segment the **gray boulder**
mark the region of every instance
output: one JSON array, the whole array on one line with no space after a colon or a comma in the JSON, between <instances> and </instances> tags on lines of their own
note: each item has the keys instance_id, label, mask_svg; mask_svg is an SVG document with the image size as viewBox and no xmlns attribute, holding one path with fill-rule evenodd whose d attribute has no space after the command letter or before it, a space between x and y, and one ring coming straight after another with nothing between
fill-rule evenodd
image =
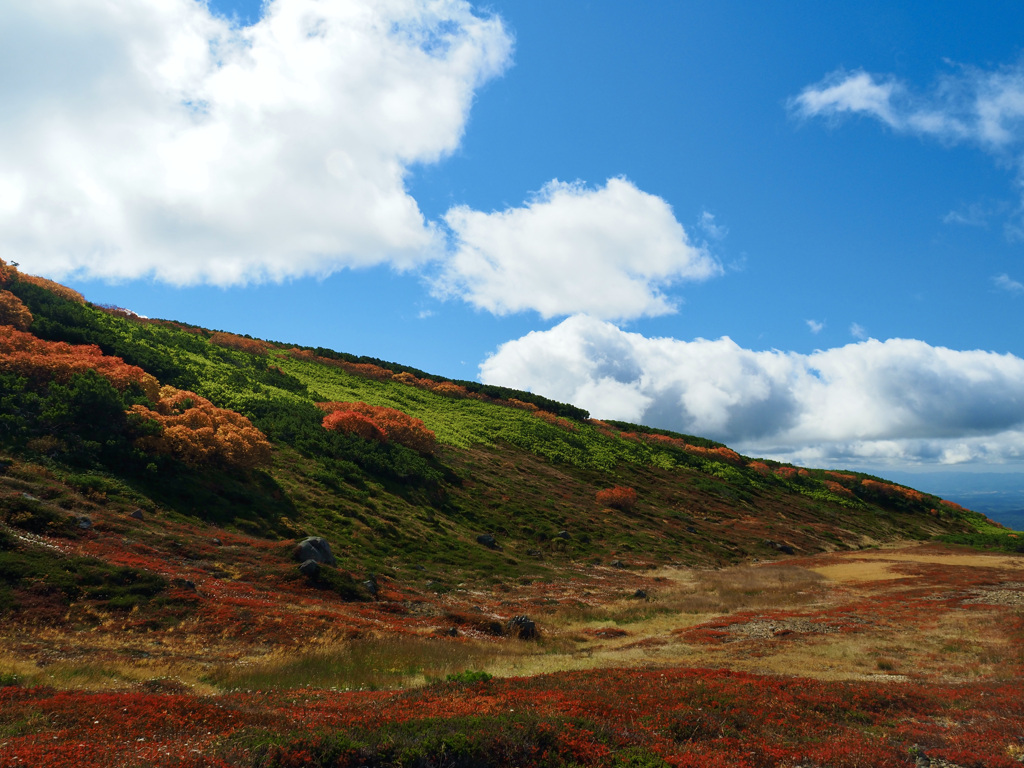
<instances>
[{"instance_id":1,"label":"gray boulder","mask_svg":"<svg viewBox=\"0 0 1024 768\"><path fill-rule=\"evenodd\" d=\"M498 543L496 539L493 535L488 533L489 534L482 534L477 537L477 542L491 549L502 551L503 548Z\"/></svg>"},{"instance_id":2,"label":"gray boulder","mask_svg":"<svg viewBox=\"0 0 1024 768\"><path fill-rule=\"evenodd\" d=\"M506 624L509 634L523 640L529 640L536 639L539 635L535 622L523 615L518 615L510 619Z\"/></svg>"},{"instance_id":3,"label":"gray boulder","mask_svg":"<svg viewBox=\"0 0 1024 768\"><path fill-rule=\"evenodd\" d=\"M299 571L308 578L314 580L319 576L320 570L320 563L314 560L310 559L301 563L298 567Z\"/></svg>"},{"instance_id":4,"label":"gray boulder","mask_svg":"<svg viewBox=\"0 0 1024 768\"><path fill-rule=\"evenodd\" d=\"M326 539L319 537L308 537L297 544L293 554L293 558L301 563L311 560L315 562L333 566L337 564L336 558L334 556Z\"/></svg>"}]
</instances>

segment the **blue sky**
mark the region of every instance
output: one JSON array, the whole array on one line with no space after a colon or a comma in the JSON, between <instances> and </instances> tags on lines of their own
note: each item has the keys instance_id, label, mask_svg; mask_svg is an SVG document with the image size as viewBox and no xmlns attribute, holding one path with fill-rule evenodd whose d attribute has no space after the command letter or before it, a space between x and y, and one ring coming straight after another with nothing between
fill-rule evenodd
<instances>
[{"instance_id":1,"label":"blue sky","mask_svg":"<svg viewBox=\"0 0 1024 768\"><path fill-rule=\"evenodd\" d=\"M696 2L630 4L576 0L466 3L453 0L210 2L79 1L71 13L56 13L41 1L0 10L0 90L8 113L0 124L0 257L73 285L95 302L262 337L382 357L448 376L524 387L611 416L717 437L746 452L818 465L892 469L1020 470L1024 455L1024 205L1024 52L1018 3L910 3Z\"/></svg>"}]
</instances>

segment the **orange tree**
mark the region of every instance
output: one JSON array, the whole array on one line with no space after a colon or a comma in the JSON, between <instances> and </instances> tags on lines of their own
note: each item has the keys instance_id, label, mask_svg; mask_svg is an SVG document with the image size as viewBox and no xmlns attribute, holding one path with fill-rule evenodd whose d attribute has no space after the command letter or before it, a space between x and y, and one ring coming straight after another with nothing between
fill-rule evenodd
<instances>
[{"instance_id":1,"label":"orange tree","mask_svg":"<svg viewBox=\"0 0 1024 768\"><path fill-rule=\"evenodd\" d=\"M426 428L423 421L394 408L370 405L364 402L324 402L317 405L322 409L328 412L323 421L323 428L355 434L370 439L396 443L412 449L422 454L431 454L436 448L436 438L434 432Z\"/></svg>"},{"instance_id":2,"label":"orange tree","mask_svg":"<svg viewBox=\"0 0 1024 768\"><path fill-rule=\"evenodd\" d=\"M129 409L133 422L141 428L155 428L155 434L144 435L136 440L136 446L146 452L173 456L184 463L194 466L206 463L213 463L229 468L250 469L269 464L271 459L271 445L262 432L255 428L245 416L233 411L216 407L208 400L192 392L166 386L161 389L154 410L138 404Z\"/></svg>"}]
</instances>

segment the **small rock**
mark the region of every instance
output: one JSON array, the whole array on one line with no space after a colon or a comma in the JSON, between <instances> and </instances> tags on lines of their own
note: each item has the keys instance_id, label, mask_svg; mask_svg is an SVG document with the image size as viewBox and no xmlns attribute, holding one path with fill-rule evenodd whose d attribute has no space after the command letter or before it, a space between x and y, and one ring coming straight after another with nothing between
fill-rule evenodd
<instances>
[{"instance_id":1,"label":"small rock","mask_svg":"<svg viewBox=\"0 0 1024 768\"><path fill-rule=\"evenodd\" d=\"M311 579L315 579L319 576L321 568L319 562L313 559L307 559L298 566L298 570L304 575Z\"/></svg>"},{"instance_id":2,"label":"small rock","mask_svg":"<svg viewBox=\"0 0 1024 768\"><path fill-rule=\"evenodd\" d=\"M646 592L642 589L637 589L634 594L633 597L637 599L647 600L648 596Z\"/></svg>"},{"instance_id":3,"label":"small rock","mask_svg":"<svg viewBox=\"0 0 1024 768\"><path fill-rule=\"evenodd\" d=\"M611 561L610 566L616 568L625 568L626 566L624 562L618 559Z\"/></svg>"},{"instance_id":4,"label":"small rock","mask_svg":"<svg viewBox=\"0 0 1024 768\"><path fill-rule=\"evenodd\" d=\"M222 546L222 542L219 538L215 538L211 540L213 545L218 547Z\"/></svg>"},{"instance_id":5,"label":"small rock","mask_svg":"<svg viewBox=\"0 0 1024 768\"><path fill-rule=\"evenodd\" d=\"M132 518L138 520L144 520L144 513L141 508L137 508L128 515Z\"/></svg>"},{"instance_id":6,"label":"small rock","mask_svg":"<svg viewBox=\"0 0 1024 768\"><path fill-rule=\"evenodd\" d=\"M686 526L686 531L690 533L697 533L697 529L695 527L691 526Z\"/></svg>"},{"instance_id":7,"label":"small rock","mask_svg":"<svg viewBox=\"0 0 1024 768\"><path fill-rule=\"evenodd\" d=\"M536 549L528 550L526 554L531 557L539 558L542 557L542 552Z\"/></svg>"},{"instance_id":8,"label":"small rock","mask_svg":"<svg viewBox=\"0 0 1024 768\"><path fill-rule=\"evenodd\" d=\"M21 495L22 498L29 501L39 501L38 498L26 492L22 492Z\"/></svg>"},{"instance_id":9,"label":"small rock","mask_svg":"<svg viewBox=\"0 0 1024 768\"><path fill-rule=\"evenodd\" d=\"M92 528L93 524L91 520L88 516L82 516L77 517L77 524L79 528L84 530L88 530Z\"/></svg>"},{"instance_id":10,"label":"small rock","mask_svg":"<svg viewBox=\"0 0 1024 768\"><path fill-rule=\"evenodd\" d=\"M510 634L523 640L528 640L537 638L539 634L535 622L523 615L518 615L509 620L506 625Z\"/></svg>"},{"instance_id":11,"label":"small rock","mask_svg":"<svg viewBox=\"0 0 1024 768\"><path fill-rule=\"evenodd\" d=\"M556 537L567 540L572 539L571 535L568 531L562 530L556 534Z\"/></svg>"},{"instance_id":12,"label":"small rock","mask_svg":"<svg viewBox=\"0 0 1024 768\"><path fill-rule=\"evenodd\" d=\"M489 534L482 534L477 537L477 542L491 549L501 551L503 548L498 544L496 539L493 535L488 533Z\"/></svg>"},{"instance_id":13,"label":"small rock","mask_svg":"<svg viewBox=\"0 0 1024 768\"><path fill-rule=\"evenodd\" d=\"M337 564L336 559L331 551L330 546L326 539L319 537L308 537L297 544L293 554L294 559L300 562L304 563L309 560L333 566Z\"/></svg>"},{"instance_id":14,"label":"small rock","mask_svg":"<svg viewBox=\"0 0 1024 768\"><path fill-rule=\"evenodd\" d=\"M182 578L176 578L172 580L172 585L179 588L185 589L189 591L196 592L197 588L195 583L189 580Z\"/></svg>"},{"instance_id":15,"label":"small rock","mask_svg":"<svg viewBox=\"0 0 1024 768\"><path fill-rule=\"evenodd\" d=\"M448 629L446 634L450 637L456 637L460 634L456 627L452 627Z\"/></svg>"},{"instance_id":16,"label":"small rock","mask_svg":"<svg viewBox=\"0 0 1024 768\"><path fill-rule=\"evenodd\" d=\"M796 554L793 548L787 544L776 542L772 540L765 540L764 543L775 550L784 554L791 555Z\"/></svg>"},{"instance_id":17,"label":"small rock","mask_svg":"<svg viewBox=\"0 0 1024 768\"><path fill-rule=\"evenodd\" d=\"M413 569L417 571L424 571L426 570L424 566L420 564L417 564L412 566Z\"/></svg>"},{"instance_id":18,"label":"small rock","mask_svg":"<svg viewBox=\"0 0 1024 768\"><path fill-rule=\"evenodd\" d=\"M370 574L369 576L362 584L369 594L375 598L378 596L379 590L378 583L374 574Z\"/></svg>"}]
</instances>

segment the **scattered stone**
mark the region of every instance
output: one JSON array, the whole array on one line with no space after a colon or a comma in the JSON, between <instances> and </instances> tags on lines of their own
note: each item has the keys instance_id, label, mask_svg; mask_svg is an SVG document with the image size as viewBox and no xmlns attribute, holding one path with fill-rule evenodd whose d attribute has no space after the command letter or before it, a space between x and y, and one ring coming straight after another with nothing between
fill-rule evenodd
<instances>
[{"instance_id":1,"label":"scattered stone","mask_svg":"<svg viewBox=\"0 0 1024 768\"><path fill-rule=\"evenodd\" d=\"M477 537L477 542L491 549L501 551L503 549L498 543L496 539L493 535L488 533L489 534L482 534Z\"/></svg>"},{"instance_id":2,"label":"scattered stone","mask_svg":"<svg viewBox=\"0 0 1024 768\"><path fill-rule=\"evenodd\" d=\"M374 574L369 574L368 578L362 582L363 586L372 597L377 598L379 591L378 583Z\"/></svg>"},{"instance_id":3,"label":"scattered stone","mask_svg":"<svg viewBox=\"0 0 1024 768\"><path fill-rule=\"evenodd\" d=\"M187 591L197 592L197 588L195 583L189 580L182 578L176 578L172 580L172 585L178 588L189 590Z\"/></svg>"},{"instance_id":4,"label":"scattered stone","mask_svg":"<svg viewBox=\"0 0 1024 768\"><path fill-rule=\"evenodd\" d=\"M452 627L448 629L446 634L450 637L456 637L460 634L456 627Z\"/></svg>"},{"instance_id":5,"label":"scattered stone","mask_svg":"<svg viewBox=\"0 0 1024 768\"><path fill-rule=\"evenodd\" d=\"M22 492L21 495L22 498L29 501L39 501L38 498L26 492Z\"/></svg>"},{"instance_id":6,"label":"scattered stone","mask_svg":"<svg viewBox=\"0 0 1024 768\"><path fill-rule=\"evenodd\" d=\"M423 565L419 564L416 564L412 566L412 568L417 571L425 571L426 569Z\"/></svg>"},{"instance_id":7,"label":"scattered stone","mask_svg":"<svg viewBox=\"0 0 1024 768\"><path fill-rule=\"evenodd\" d=\"M509 634L522 640L527 640L536 639L539 635L535 622L523 615L518 615L510 619L506 624Z\"/></svg>"},{"instance_id":8,"label":"scattered stone","mask_svg":"<svg viewBox=\"0 0 1024 768\"><path fill-rule=\"evenodd\" d=\"M213 538L212 541L213 545L218 547L222 546L222 541L218 538Z\"/></svg>"},{"instance_id":9,"label":"scattered stone","mask_svg":"<svg viewBox=\"0 0 1024 768\"><path fill-rule=\"evenodd\" d=\"M768 546L783 554L792 555L796 553L793 548L787 544L776 542L772 540L765 540L764 543Z\"/></svg>"},{"instance_id":10,"label":"scattered stone","mask_svg":"<svg viewBox=\"0 0 1024 768\"><path fill-rule=\"evenodd\" d=\"M297 544L293 554L293 558L298 561L304 563L309 560L333 566L337 564L336 559L331 551L330 546L326 539L319 537L308 537Z\"/></svg>"},{"instance_id":11,"label":"scattered stone","mask_svg":"<svg viewBox=\"0 0 1024 768\"><path fill-rule=\"evenodd\" d=\"M137 508L128 515L132 518L138 520L144 520L144 513L141 508Z\"/></svg>"},{"instance_id":12,"label":"scattered stone","mask_svg":"<svg viewBox=\"0 0 1024 768\"><path fill-rule=\"evenodd\" d=\"M622 560L617 559L610 562L610 566L614 568L625 568L626 566Z\"/></svg>"},{"instance_id":13,"label":"scattered stone","mask_svg":"<svg viewBox=\"0 0 1024 768\"><path fill-rule=\"evenodd\" d=\"M693 534L697 533L697 529L695 527L691 526L686 526L685 530L689 533L693 533Z\"/></svg>"},{"instance_id":14,"label":"scattered stone","mask_svg":"<svg viewBox=\"0 0 1024 768\"><path fill-rule=\"evenodd\" d=\"M633 597L637 599L648 600L648 594L642 589L637 589L634 594Z\"/></svg>"},{"instance_id":15,"label":"scattered stone","mask_svg":"<svg viewBox=\"0 0 1024 768\"><path fill-rule=\"evenodd\" d=\"M561 539L568 540L572 538L570 532L563 530L556 534L556 537Z\"/></svg>"},{"instance_id":16,"label":"scattered stone","mask_svg":"<svg viewBox=\"0 0 1024 768\"><path fill-rule=\"evenodd\" d=\"M88 530L92 528L93 524L91 520L88 516L83 515L76 518L78 527L83 530Z\"/></svg>"},{"instance_id":17,"label":"scattered stone","mask_svg":"<svg viewBox=\"0 0 1024 768\"><path fill-rule=\"evenodd\" d=\"M542 552L536 549L528 550L526 554L531 557L539 558L542 557Z\"/></svg>"},{"instance_id":18,"label":"scattered stone","mask_svg":"<svg viewBox=\"0 0 1024 768\"><path fill-rule=\"evenodd\" d=\"M304 575L311 579L315 579L319 576L321 568L318 561L311 559L307 559L298 566L298 570Z\"/></svg>"}]
</instances>

